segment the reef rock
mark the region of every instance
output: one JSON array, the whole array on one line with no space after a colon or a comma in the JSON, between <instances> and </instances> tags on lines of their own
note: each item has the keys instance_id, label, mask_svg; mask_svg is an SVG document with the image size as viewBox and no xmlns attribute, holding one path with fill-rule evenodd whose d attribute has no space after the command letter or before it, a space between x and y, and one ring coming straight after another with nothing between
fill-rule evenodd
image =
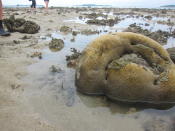
<instances>
[{"instance_id":1,"label":"reef rock","mask_svg":"<svg viewBox=\"0 0 175 131\"><path fill-rule=\"evenodd\" d=\"M64 46L64 41L61 39L52 39L52 40L49 44L49 48L53 51L57 51L61 50Z\"/></svg>"},{"instance_id":2,"label":"reef rock","mask_svg":"<svg viewBox=\"0 0 175 131\"><path fill-rule=\"evenodd\" d=\"M175 47L171 48L168 48L167 50L173 62L175 63Z\"/></svg>"},{"instance_id":3,"label":"reef rock","mask_svg":"<svg viewBox=\"0 0 175 131\"><path fill-rule=\"evenodd\" d=\"M150 32L150 31L146 29L141 29L143 28L135 24L131 24L125 31L125 32L129 32L138 33L149 37L153 39L154 40L155 40L163 45L163 44L167 43L167 41L170 36L174 37L173 34L174 33L170 33L165 31L159 30L154 32Z\"/></svg>"},{"instance_id":4,"label":"reef rock","mask_svg":"<svg viewBox=\"0 0 175 131\"><path fill-rule=\"evenodd\" d=\"M14 16L9 17L11 18L4 19L4 23L7 28L9 32L18 32L23 33L34 34L38 32L40 28L40 26L34 22L30 21L26 21L26 20L22 18L17 18L16 20Z\"/></svg>"},{"instance_id":5,"label":"reef rock","mask_svg":"<svg viewBox=\"0 0 175 131\"><path fill-rule=\"evenodd\" d=\"M67 26L63 26L60 28L60 32L64 32L69 33L67 32L72 32L72 28L71 28Z\"/></svg>"},{"instance_id":6,"label":"reef rock","mask_svg":"<svg viewBox=\"0 0 175 131\"><path fill-rule=\"evenodd\" d=\"M170 57L168 53L160 44L153 40L145 36L139 34L128 32L117 33L104 35L96 39L88 45L86 49L82 53L76 71L76 82L77 90L85 94L94 95L106 95L108 98L119 101L132 102L142 102L158 104L175 102L175 66Z\"/></svg>"},{"instance_id":7,"label":"reef rock","mask_svg":"<svg viewBox=\"0 0 175 131\"><path fill-rule=\"evenodd\" d=\"M71 48L71 52L74 53L68 56L66 56L67 66L69 67L73 67L73 68L77 66L78 60L81 55L81 52L74 48Z\"/></svg>"}]
</instances>

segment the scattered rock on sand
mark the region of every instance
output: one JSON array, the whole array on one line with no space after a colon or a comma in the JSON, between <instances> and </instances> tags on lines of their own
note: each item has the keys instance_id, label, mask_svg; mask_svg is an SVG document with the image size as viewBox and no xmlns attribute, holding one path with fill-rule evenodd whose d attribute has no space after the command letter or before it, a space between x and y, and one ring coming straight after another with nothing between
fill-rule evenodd
<instances>
[{"instance_id":1,"label":"scattered rock on sand","mask_svg":"<svg viewBox=\"0 0 175 131\"><path fill-rule=\"evenodd\" d=\"M99 34L99 31L95 30L87 29L84 30L83 31L82 29L81 34L88 35L95 34Z\"/></svg>"},{"instance_id":2,"label":"scattered rock on sand","mask_svg":"<svg viewBox=\"0 0 175 131\"><path fill-rule=\"evenodd\" d=\"M173 126L174 123L168 119L167 120L165 119L166 120L159 118L153 118L155 119L146 122L143 126L145 130L146 131L174 131L174 124Z\"/></svg>"},{"instance_id":3,"label":"scattered rock on sand","mask_svg":"<svg viewBox=\"0 0 175 131\"><path fill-rule=\"evenodd\" d=\"M60 73L62 70L60 67L53 65L49 68L52 73Z\"/></svg>"},{"instance_id":4,"label":"scattered rock on sand","mask_svg":"<svg viewBox=\"0 0 175 131\"><path fill-rule=\"evenodd\" d=\"M49 48L53 51L57 51L61 50L64 46L64 41L61 39L52 39L52 40L49 44Z\"/></svg>"},{"instance_id":5,"label":"scattered rock on sand","mask_svg":"<svg viewBox=\"0 0 175 131\"><path fill-rule=\"evenodd\" d=\"M175 63L175 47L171 48L168 48L167 50L173 62Z\"/></svg>"},{"instance_id":6,"label":"scattered rock on sand","mask_svg":"<svg viewBox=\"0 0 175 131\"><path fill-rule=\"evenodd\" d=\"M4 23L7 28L9 32L18 32L23 33L34 34L38 32L40 28L40 26L34 22L32 21L26 21L26 20L22 18L17 18L16 20L14 16L10 16L10 18L4 19Z\"/></svg>"},{"instance_id":7,"label":"scattered rock on sand","mask_svg":"<svg viewBox=\"0 0 175 131\"><path fill-rule=\"evenodd\" d=\"M74 36L75 36L80 32L76 31L73 31L72 34Z\"/></svg>"},{"instance_id":8,"label":"scattered rock on sand","mask_svg":"<svg viewBox=\"0 0 175 131\"><path fill-rule=\"evenodd\" d=\"M32 58L37 57L40 59L42 59L42 53L40 52L34 52L31 56Z\"/></svg>"},{"instance_id":9,"label":"scattered rock on sand","mask_svg":"<svg viewBox=\"0 0 175 131\"><path fill-rule=\"evenodd\" d=\"M144 18L148 19L149 20L153 19L151 18L153 17L149 15L144 17Z\"/></svg>"},{"instance_id":10,"label":"scattered rock on sand","mask_svg":"<svg viewBox=\"0 0 175 131\"><path fill-rule=\"evenodd\" d=\"M143 29L143 28L139 26L134 23L135 24L131 24L125 31L126 32L130 32L139 33L143 35L147 36L153 39L162 44L165 44L166 43L168 38L171 36L173 36L173 34L166 31L159 30L155 32L150 32L149 30L145 29Z\"/></svg>"},{"instance_id":11,"label":"scattered rock on sand","mask_svg":"<svg viewBox=\"0 0 175 131\"><path fill-rule=\"evenodd\" d=\"M20 41L18 40L14 40L12 41L16 44L20 44Z\"/></svg>"},{"instance_id":12,"label":"scattered rock on sand","mask_svg":"<svg viewBox=\"0 0 175 131\"><path fill-rule=\"evenodd\" d=\"M68 56L66 56L66 59L68 67L76 67L76 66L78 62L78 58L79 58L81 54L78 50L77 52L77 49L73 48L71 48L71 52L73 52L73 54Z\"/></svg>"},{"instance_id":13,"label":"scattered rock on sand","mask_svg":"<svg viewBox=\"0 0 175 131\"><path fill-rule=\"evenodd\" d=\"M71 28L67 26L63 26L60 28L60 32L72 32L72 28Z\"/></svg>"},{"instance_id":14,"label":"scattered rock on sand","mask_svg":"<svg viewBox=\"0 0 175 131\"><path fill-rule=\"evenodd\" d=\"M87 20L87 22L85 23L89 24L102 25L114 26L114 24L118 23L119 19L103 19L101 20L97 19L93 19L91 20Z\"/></svg>"},{"instance_id":15,"label":"scattered rock on sand","mask_svg":"<svg viewBox=\"0 0 175 131\"><path fill-rule=\"evenodd\" d=\"M31 36L24 35L21 39L23 40L30 39L33 37Z\"/></svg>"},{"instance_id":16,"label":"scattered rock on sand","mask_svg":"<svg viewBox=\"0 0 175 131\"><path fill-rule=\"evenodd\" d=\"M96 19L98 17L108 18L106 17L108 16L101 13L92 13L90 14L83 14L87 17L85 18Z\"/></svg>"}]
</instances>

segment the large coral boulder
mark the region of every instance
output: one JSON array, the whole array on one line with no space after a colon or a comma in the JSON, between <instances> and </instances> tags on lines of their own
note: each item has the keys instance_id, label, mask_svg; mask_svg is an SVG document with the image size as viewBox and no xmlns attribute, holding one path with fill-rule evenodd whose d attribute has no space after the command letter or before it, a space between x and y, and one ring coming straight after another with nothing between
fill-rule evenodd
<instances>
[{"instance_id":1,"label":"large coral boulder","mask_svg":"<svg viewBox=\"0 0 175 131\"><path fill-rule=\"evenodd\" d=\"M80 56L79 64L76 71L76 82L77 90L85 94L94 95L105 95L109 98L115 100L131 102L143 102L159 104L162 103L170 103L175 102L175 66L170 57L168 53L160 44L153 40L149 38L139 34L132 33L126 32L121 33L116 33L112 34L104 35L91 42L83 52L81 58Z\"/></svg>"}]
</instances>

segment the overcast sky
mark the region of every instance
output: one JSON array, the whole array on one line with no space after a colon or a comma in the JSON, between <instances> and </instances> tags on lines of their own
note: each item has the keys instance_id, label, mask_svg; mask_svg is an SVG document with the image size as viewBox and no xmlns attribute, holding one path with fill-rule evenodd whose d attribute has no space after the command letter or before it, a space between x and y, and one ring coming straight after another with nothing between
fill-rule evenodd
<instances>
[{"instance_id":1,"label":"overcast sky","mask_svg":"<svg viewBox=\"0 0 175 131\"><path fill-rule=\"evenodd\" d=\"M69 6L73 5L88 4L92 3L95 4L102 4L111 5L119 7L158 7L162 5L164 5L175 4L175 0L50 0L50 6ZM2 0L4 5L10 5L25 4L29 4L32 3L27 0ZM43 5L44 4L44 0L36 0L37 4Z\"/></svg>"}]
</instances>

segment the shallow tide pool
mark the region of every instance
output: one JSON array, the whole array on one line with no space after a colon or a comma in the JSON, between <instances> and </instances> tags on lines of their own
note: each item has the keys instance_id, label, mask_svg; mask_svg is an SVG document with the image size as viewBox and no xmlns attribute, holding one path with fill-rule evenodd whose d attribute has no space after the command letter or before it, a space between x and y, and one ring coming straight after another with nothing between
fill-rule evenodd
<instances>
[{"instance_id":1,"label":"shallow tide pool","mask_svg":"<svg viewBox=\"0 0 175 131\"><path fill-rule=\"evenodd\" d=\"M36 112L49 123L53 125L57 129L67 131L80 131L84 130L89 131L144 131L171 131L175 130L175 107L172 105L164 107L159 107L141 104L142 105L134 104L127 104L112 102L103 96L87 96L80 93L76 91L75 80L75 69L67 67L66 56L71 54L70 48L75 48L80 51L81 51L85 48L87 44L100 35L105 33L98 34L92 35L84 35L78 34L76 37L71 34L64 35L59 32L55 32L45 40L39 40L42 41L49 41L53 38L59 38L64 40L65 44L64 48L57 52L53 52L48 48L41 50L43 58L36 63L29 66L28 69L28 74L24 80L29 83L29 87L24 90L25 96L29 98L29 101L33 107L34 111ZM130 20L126 20L119 23L115 27L122 28L126 28L126 27ZM174 39L170 38L167 45L163 46L166 48L174 46ZM51 72L49 68L53 65L57 67L61 70L58 72ZM110 31L115 31L108 27L104 27ZM75 41L71 43L71 39L74 37ZM144 22L139 20L140 23Z\"/></svg>"}]
</instances>

